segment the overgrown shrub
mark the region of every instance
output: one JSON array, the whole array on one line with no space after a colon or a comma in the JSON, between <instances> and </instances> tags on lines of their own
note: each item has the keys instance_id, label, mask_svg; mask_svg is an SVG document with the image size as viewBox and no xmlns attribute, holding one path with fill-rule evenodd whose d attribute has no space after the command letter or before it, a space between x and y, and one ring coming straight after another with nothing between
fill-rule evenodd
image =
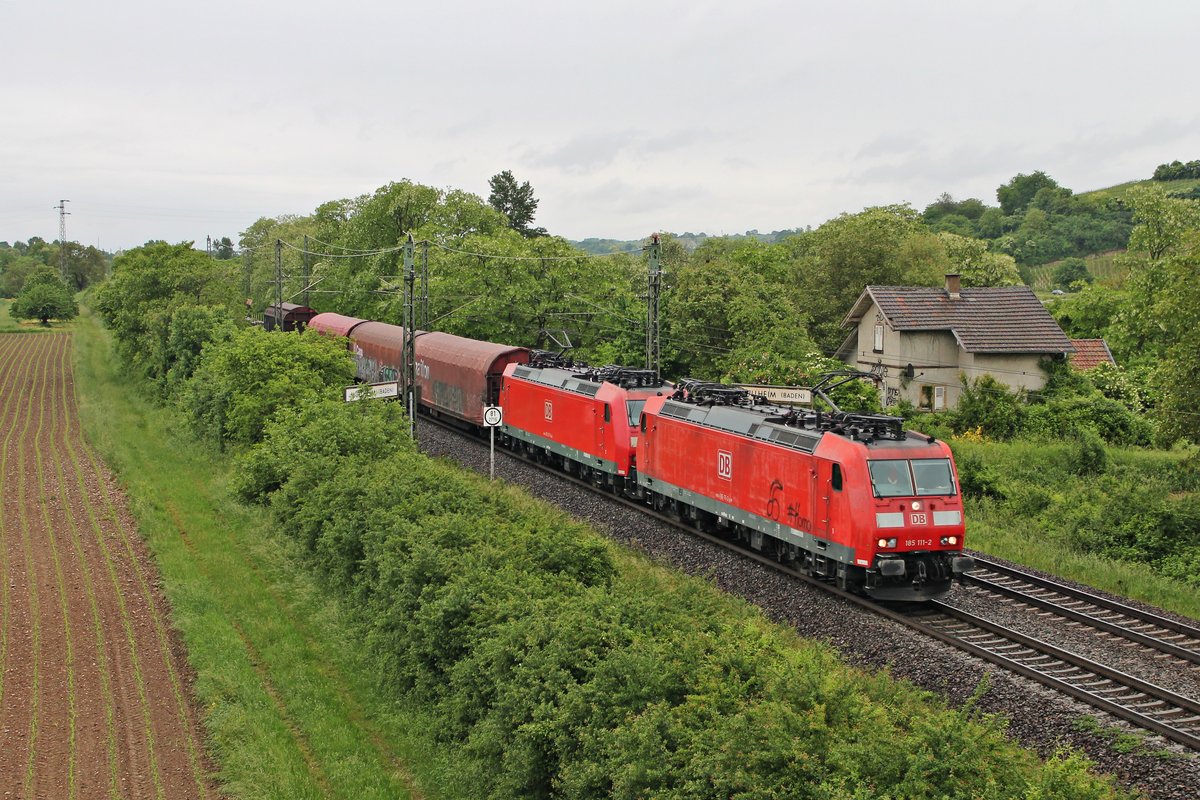
<instances>
[{"instance_id":1,"label":"overgrown shrub","mask_svg":"<svg viewBox=\"0 0 1200 800\"><path fill-rule=\"evenodd\" d=\"M301 334L264 331L255 327L234 332L228 339L210 342L203 348L199 365L181 392L180 405L189 416L194 431L201 437L222 446L229 443L250 444L260 440L266 424L280 408L297 407L319 398L340 396L341 386L352 383L355 372L353 361L339 340L308 331Z\"/></svg>"},{"instance_id":2,"label":"overgrown shrub","mask_svg":"<svg viewBox=\"0 0 1200 800\"><path fill-rule=\"evenodd\" d=\"M985 374L970 382L964 376L962 380L962 392L953 420L953 431L960 434L978 427L987 437L1003 441L1013 438L1021 429L1026 410L1021 396L990 375Z\"/></svg>"},{"instance_id":3,"label":"overgrown shrub","mask_svg":"<svg viewBox=\"0 0 1200 800\"><path fill-rule=\"evenodd\" d=\"M977 499L981 498L1004 499L1005 495L1000 478L996 471L986 464L982 458L974 453L967 453L960 456L956 450L955 457L955 463L958 473L961 491L965 497Z\"/></svg>"},{"instance_id":4,"label":"overgrown shrub","mask_svg":"<svg viewBox=\"0 0 1200 800\"><path fill-rule=\"evenodd\" d=\"M1078 431L1075 444L1072 448L1072 465L1074 473L1085 476L1101 474L1106 471L1108 463L1107 454L1099 435L1092 429L1085 427Z\"/></svg>"},{"instance_id":5,"label":"overgrown shrub","mask_svg":"<svg viewBox=\"0 0 1200 800\"><path fill-rule=\"evenodd\" d=\"M1053 399L1027 408L1023 420L1023 427L1026 434L1050 441L1082 435L1082 431L1091 431L1111 444L1143 446L1150 444L1153 428L1145 418L1131 411L1121 403L1097 393Z\"/></svg>"},{"instance_id":6,"label":"overgrown shrub","mask_svg":"<svg viewBox=\"0 0 1200 800\"><path fill-rule=\"evenodd\" d=\"M1109 557L1148 565L1160 572L1200 585L1200 574L1186 572L1200 551L1200 499L1193 493L1174 493L1170 485L1156 479L1132 480L1106 475L1079 485L1067 500L1047 509L1047 524L1053 530L1060 531L1074 547Z\"/></svg>"}]
</instances>

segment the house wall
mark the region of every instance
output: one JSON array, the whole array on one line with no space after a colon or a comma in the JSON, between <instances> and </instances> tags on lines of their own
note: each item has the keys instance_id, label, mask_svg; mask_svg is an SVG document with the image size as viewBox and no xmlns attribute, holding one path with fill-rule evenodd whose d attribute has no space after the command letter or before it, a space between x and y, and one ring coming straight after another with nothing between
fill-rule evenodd
<instances>
[{"instance_id":1,"label":"house wall","mask_svg":"<svg viewBox=\"0 0 1200 800\"><path fill-rule=\"evenodd\" d=\"M847 360L851 367L868 371L881 363L885 370L882 391L884 405L891 405L902 399L919 407L928 406L935 395L935 387L943 387L945 408L955 408L961 395L960 375L965 374L969 381L987 373L1012 388L1039 389L1045 384L1045 377L1038 365L1041 354L975 354L963 352L951 331L894 331L873 304L858 324L856 350ZM874 336L877 319L884 325L882 353L876 350ZM908 380L903 374L908 364L913 364L914 377Z\"/></svg>"},{"instance_id":2,"label":"house wall","mask_svg":"<svg viewBox=\"0 0 1200 800\"><path fill-rule=\"evenodd\" d=\"M963 353L961 357L962 370L970 381L989 373L997 380L1014 389L1038 390L1046 384L1046 376L1038 364L1045 354L979 354Z\"/></svg>"}]
</instances>

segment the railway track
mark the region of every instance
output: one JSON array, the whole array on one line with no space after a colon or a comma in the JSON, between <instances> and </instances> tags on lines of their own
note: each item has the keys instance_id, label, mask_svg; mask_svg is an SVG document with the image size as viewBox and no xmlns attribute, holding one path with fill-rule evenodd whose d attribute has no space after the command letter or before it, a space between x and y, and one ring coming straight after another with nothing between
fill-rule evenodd
<instances>
[{"instance_id":1,"label":"railway track","mask_svg":"<svg viewBox=\"0 0 1200 800\"><path fill-rule=\"evenodd\" d=\"M1007 628L939 601L929 601L916 611L907 613L907 625L1013 672L1017 673L1192 749L1200 752L1200 703L1091 660Z\"/></svg>"},{"instance_id":2,"label":"railway track","mask_svg":"<svg viewBox=\"0 0 1200 800\"><path fill-rule=\"evenodd\" d=\"M838 596L855 605L1071 697L1200 753L1200 702L1178 694L935 600L902 610L838 589L827 581L791 569L776 560L738 546L719 536L700 531L672 516L655 511L644 504L600 489L587 481L505 450L506 454L536 468L622 504L690 534ZM1190 627L979 558L976 585L1004 586L1004 582L985 576L1012 573L1004 581L1028 579L1043 592L1059 591L1068 603L1054 607L1055 614L1074 603L1088 604L1112 614L1119 613L1110 606L1120 607L1123 620L1138 620L1127 625L1075 607L1061 615L1088 624L1103 622L1099 629L1108 632L1108 625L1118 629L1128 638L1143 637L1189 653ZM458 428L424 416L425 421L474 440ZM1024 594L1019 599L1032 605L1054 602L1044 597ZM1167 630L1170 642L1150 631ZM997 594L1019 591L1008 586ZM1068 591L1087 597L1072 597Z\"/></svg>"},{"instance_id":3,"label":"railway track","mask_svg":"<svg viewBox=\"0 0 1200 800\"><path fill-rule=\"evenodd\" d=\"M964 582L1001 597L1069 619L1112 636L1128 640L1150 650L1166 654L1189 664L1200 665L1200 628L1149 612L1009 566L976 556L977 569L965 575Z\"/></svg>"}]
</instances>

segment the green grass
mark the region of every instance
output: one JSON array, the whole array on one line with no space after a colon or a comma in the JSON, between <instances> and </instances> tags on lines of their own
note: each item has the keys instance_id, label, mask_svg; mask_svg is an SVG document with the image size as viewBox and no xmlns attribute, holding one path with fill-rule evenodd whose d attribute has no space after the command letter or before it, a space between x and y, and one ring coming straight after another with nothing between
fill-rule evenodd
<instances>
[{"instance_id":1,"label":"green grass","mask_svg":"<svg viewBox=\"0 0 1200 800\"><path fill-rule=\"evenodd\" d=\"M1187 757L1172 751L1160 748L1151 747L1147 740L1148 734L1144 731L1131 731L1115 726L1104 726L1097 718L1086 715L1075 720L1072 726L1074 730L1096 736L1107 741L1110 749L1117 753L1150 756L1167 760L1180 760Z\"/></svg>"},{"instance_id":2,"label":"green grass","mask_svg":"<svg viewBox=\"0 0 1200 800\"><path fill-rule=\"evenodd\" d=\"M968 523L967 542L971 548L1122 596L1139 600L1167 610L1200 620L1200 599L1193 588L1151 572L1145 565L1128 563L1078 551L1056 541L1031 535L1032 528L1014 526L1006 521L999 521L987 513L974 512L968 507Z\"/></svg>"},{"instance_id":3,"label":"green grass","mask_svg":"<svg viewBox=\"0 0 1200 800\"><path fill-rule=\"evenodd\" d=\"M351 641L350 627L338 609L315 585L284 537L273 535L262 516L235 503L225 490L229 459L206 452L188 437L176 412L149 404L137 386L115 373L108 338L96 319L84 313L75 328L76 366L83 423L88 436L120 478L140 528L155 555L173 611L173 625L182 633L196 677L195 687L222 789L231 796L253 798L389 798L470 796L469 787L455 786L453 766L428 741L426 720L396 706L376 690Z\"/></svg>"}]
</instances>

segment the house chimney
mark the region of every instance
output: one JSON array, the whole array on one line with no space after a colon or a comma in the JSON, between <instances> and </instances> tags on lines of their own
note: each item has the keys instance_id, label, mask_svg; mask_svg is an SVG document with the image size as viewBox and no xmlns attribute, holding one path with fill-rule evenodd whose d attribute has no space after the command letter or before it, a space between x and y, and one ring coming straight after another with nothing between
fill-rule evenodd
<instances>
[{"instance_id":1,"label":"house chimney","mask_svg":"<svg viewBox=\"0 0 1200 800\"><path fill-rule=\"evenodd\" d=\"M959 299L960 295L961 278L960 274L952 273L945 274L945 287L948 294L951 299Z\"/></svg>"}]
</instances>

